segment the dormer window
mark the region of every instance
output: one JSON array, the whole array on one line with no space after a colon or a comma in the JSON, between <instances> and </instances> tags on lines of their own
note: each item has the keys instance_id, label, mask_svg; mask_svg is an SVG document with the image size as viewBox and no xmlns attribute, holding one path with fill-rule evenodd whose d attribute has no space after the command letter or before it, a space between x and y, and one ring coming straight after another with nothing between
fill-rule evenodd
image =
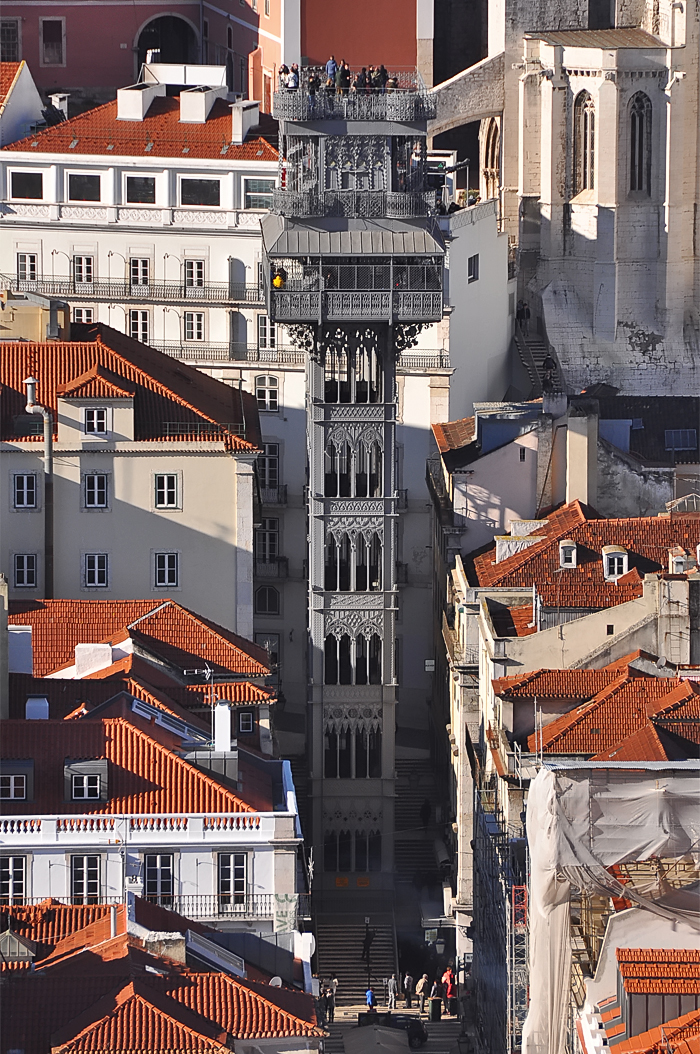
<instances>
[{"instance_id":1,"label":"dormer window","mask_svg":"<svg viewBox=\"0 0 700 1054\"><path fill-rule=\"evenodd\" d=\"M94 802L107 800L108 778L108 761L104 759L88 759L76 760L66 759L64 763L64 797L67 802Z\"/></svg>"},{"instance_id":2,"label":"dormer window","mask_svg":"<svg viewBox=\"0 0 700 1054\"><path fill-rule=\"evenodd\" d=\"M668 569L670 574L678 575L682 575L692 569L695 563L694 559L690 552L686 550L681 546L677 546L669 550L669 558Z\"/></svg>"},{"instance_id":3,"label":"dormer window","mask_svg":"<svg viewBox=\"0 0 700 1054\"><path fill-rule=\"evenodd\" d=\"M107 408L102 407L98 408L86 408L84 421L85 423L85 433L91 435L106 436L108 431L108 412Z\"/></svg>"},{"instance_id":4,"label":"dormer window","mask_svg":"<svg viewBox=\"0 0 700 1054\"><path fill-rule=\"evenodd\" d=\"M626 550L619 546L605 546L602 551L603 559L604 576L606 581L617 581L617 579L626 574L628 570L628 554Z\"/></svg>"},{"instance_id":5,"label":"dormer window","mask_svg":"<svg viewBox=\"0 0 700 1054\"><path fill-rule=\"evenodd\" d=\"M74 774L72 777L72 796L73 800L99 800L100 796L100 774Z\"/></svg>"},{"instance_id":6,"label":"dormer window","mask_svg":"<svg viewBox=\"0 0 700 1054\"><path fill-rule=\"evenodd\" d=\"M559 562L561 568L575 568L577 565L577 550L576 543L568 539L559 542Z\"/></svg>"}]
</instances>

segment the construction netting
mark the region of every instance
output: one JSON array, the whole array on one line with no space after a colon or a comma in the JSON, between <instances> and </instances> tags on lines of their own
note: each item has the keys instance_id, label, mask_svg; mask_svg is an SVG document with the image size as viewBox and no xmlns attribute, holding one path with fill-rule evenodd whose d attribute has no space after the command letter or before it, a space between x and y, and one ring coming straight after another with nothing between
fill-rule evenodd
<instances>
[{"instance_id":1,"label":"construction netting","mask_svg":"<svg viewBox=\"0 0 700 1054\"><path fill-rule=\"evenodd\" d=\"M527 830L530 854L530 1004L523 1032L523 1054L562 1054L566 1051L571 969L570 894L573 888L613 897L623 897L645 910L697 926L700 940L700 913L691 899L690 906L669 907L617 880L608 869L616 865L655 858L674 859L691 857L697 861L700 850L700 762L694 761L670 763L648 763L636 766L624 763L552 763L540 771L530 785L527 807ZM645 939L640 926L640 947Z\"/></svg>"}]
</instances>

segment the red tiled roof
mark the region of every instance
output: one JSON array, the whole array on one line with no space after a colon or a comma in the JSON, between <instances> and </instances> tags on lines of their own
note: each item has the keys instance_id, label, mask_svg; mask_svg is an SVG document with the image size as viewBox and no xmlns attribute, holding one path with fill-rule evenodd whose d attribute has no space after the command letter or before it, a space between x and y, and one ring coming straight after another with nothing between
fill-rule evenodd
<instances>
[{"instance_id":1,"label":"red tiled roof","mask_svg":"<svg viewBox=\"0 0 700 1054\"><path fill-rule=\"evenodd\" d=\"M4 105L11 90L19 74L21 68L25 62L0 62L0 106Z\"/></svg>"},{"instance_id":2,"label":"red tiled roof","mask_svg":"<svg viewBox=\"0 0 700 1054\"><path fill-rule=\"evenodd\" d=\"M577 698L589 700L620 675L616 669L604 668L599 670L589 669L540 669L536 671L497 678L492 681L494 691L497 696L520 697L531 698L535 696L539 698Z\"/></svg>"},{"instance_id":3,"label":"red tiled roof","mask_svg":"<svg viewBox=\"0 0 700 1054\"><path fill-rule=\"evenodd\" d=\"M95 364L87 372L71 381L56 386L57 395L67 398L102 398L132 398L136 391L135 385L125 380L99 364Z\"/></svg>"},{"instance_id":4,"label":"red tiled roof","mask_svg":"<svg viewBox=\"0 0 700 1054\"><path fill-rule=\"evenodd\" d=\"M110 910L109 905L65 905L49 898L37 905L0 905L0 930L7 930L10 918L12 929L21 935L51 949L58 943L76 931L84 929L101 919L109 918Z\"/></svg>"},{"instance_id":5,"label":"red tiled roof","mask_svg":"<svg viewBox=\"0 0 700 1054\"><path fill-rule=\"evenodd\" d=\"M236 682L216 682L213 686L213 697L218 700L225 700L238 704L262 704L269 703L275 700L275 693L273 689L267 688L249 682L240 681ZM210 696L208 687L203 685L189 685L184 689L180 688L171 692L172 696L186 706L210 706Z\"/></svg>"},{"instance_id":6,"label":"red tiled roof","mask_svg":"<svg viewBox=\"0 0 700 1054\"><path fill-rule=\"evenodd\" d=\"M118 814L122 813L159 814L256 812L256 808L270 809L272 804L259 801L256 806L250 804L124 718L98 720L60 721L4 721L0 756L7 759L33 758L35 766L35 792L33 801L6 803L5 814ZM110 762L108 777L108 800L104 802L64 802L64 762L66 758L105 758ZM254 786L246 787L246 796L250 799Z\"/></svg>"},{"instance_id":7,"label":"red tiled roof","mask_svg":"<svg viewBox=\"0 0 700 1054\"><path fill-rule=\"evenodd\" d=\"M495 548L474 557L473 566L477 584L484 586L536 586L545 607L605 609L641 596L643 574L667 571L669 549L679 544L693 551L700 540L700 520L690 515L671 519L656 517L613 519L598 519L590 508L577 501L554 511L536 532L543 538L499 563L495 563ZM611 544L623 546L629 553L630 573L616 583L604 581L602 547ZM570 539L577 544L577 567L561 570L559 559L559 540Z\"/></svg>"},{"instance_id":8,"label":"red tiled roof","mask_svg":"<svg viewBox=\"0 0 700 1054\"><path fill-rule=\"evenodd\" d=\"M431 425L440 452L445 453L451 450L461 449L473 442L476 436L476 419L474 416L450 422Z\"/></svg>"},{"instance_id":9,"label":"red tiled roof","mask_svg":"<svg viewBox=\"0 0 700 1054\"><path fill-rule=\"evenodd\" d=\"M66 664L73 664L75 644L103 642L128 628L131 636L138 637L160 656L180 669L196 667L208 660L216 674L233 673L256 677L265 676L269 671L268 653L264 649L207 619L195 614L172 600L157 602L150 600L39 600L10 602L9 623L16 625L31 625L35 676L42 677Z\"/></svg>"},{"instance_id":10,"label":"red tiled roof","mask_svg":"<svg viewBox=\"0 0 700 1054\"><path fill-rule=\"evenodd\" d=\"M645 762L670 760L669 751L653 723L648 721L647 725L616 744L612 749L601 752L589 760L596 761L614 761L621 762L634 761Z\"/></svg>"},{"instance_id":11,"label":"red tiled roof","mask_svg":"<svg viewBox=\"0 0 700 1054\"><path fill-rule=\"evenodd\" d=\"M666 1022L660 1026L615 1044L611 1042L610 1047L614 1054L700 1054L700 1010L694 1010L684 1015Z\"/></svg>"},{"instance_id":12,"label":"red tiled roof","mask_svg":"<svg viewBox=\"0 0 700 1054\"><path fill-rule=\"evenodd\" d=\"M79 327L87 339L73 342L4 343L0 364L0 406L4 426L2 439L19 441L14 432L13 417L25 414L26 394L24 379L31 374L37 378L37 401L53 411L55 435L57 427L57 401L61 388L82 380L100 367L134 390L134 433L136 441L198 441L210 443L220 441L230 450L252 450L261 444L257 405L253 396L214 379L102 324ZM165 434L165 422L194 426L191 434ZM214 424L220 431L200 431L204 424ZM22 442L42 437L22 436ZM237 433L242 429L246 438ZM87 384L97 384L96 378Z\"/></svg>"},{"instance_id":13,"label":"red tiled roof","mask_svg":"<svg viewBox=\"0 0 700 1054\"><path fill-rule=\"evenodd\" d=\"M249 138L242 145L232 144L232 117L227 101L219 99L215 102L204 124L179 123L180 105L178 98L161 97L154 99L143 121L118 121L116 100L86 112L17 142L8 145L5 149L46 153L62 153L74 155L105 154L112 159L116 156L139 156L151 160L157 157L209 158L219 160L263 162L278 161L278 152L264 138Z\"/></svg>"},{"instance_id":14,"label":"red tiled roof","mask_svg":"<svg viewBox=\"0 0 700 1054\"><path fill-rule=\"evenodd\" d=\"M700 949L675 949L616 948L618 967L624 986L628 993L660 993L694 995L700 994Z\"/></svg>"}]
</instances>

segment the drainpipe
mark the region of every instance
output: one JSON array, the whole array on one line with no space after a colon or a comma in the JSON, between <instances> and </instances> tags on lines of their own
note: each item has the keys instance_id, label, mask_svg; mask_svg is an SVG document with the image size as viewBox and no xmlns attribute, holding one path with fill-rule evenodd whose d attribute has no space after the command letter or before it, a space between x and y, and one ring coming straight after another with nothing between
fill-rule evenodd
<instances>
[{"instance_id":1,"label":"drainpipe","mask_svg":"<svg viewBox=\"0 0 700 1054\"><path fill-rule=\"evenodd\" d=\"M53 419L50 411L35 402L37 379L30 377L23 381L27 389L27 401L25 409L29 413L41 414L44 423L44 594L47 599L53 598L54 544L53 515L54 511L53 494Z\"/></svg>"}]
</instances>

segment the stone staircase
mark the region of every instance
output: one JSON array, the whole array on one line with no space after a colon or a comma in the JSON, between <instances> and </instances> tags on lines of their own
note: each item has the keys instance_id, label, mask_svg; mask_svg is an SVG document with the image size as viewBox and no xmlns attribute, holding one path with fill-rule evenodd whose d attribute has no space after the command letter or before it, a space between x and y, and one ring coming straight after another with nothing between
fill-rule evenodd
<instances>
[{"instance_id":1,"label":"stone staircase","mask_svg":"<svg viewBox=\"0 0 700 1054\"><path fill-rule=\"evenodd\" d=\"M460 1020L452 1018L447 1018L435 1023L427 1022L426 1027L429 1035L428 1042L420 1048L421 1054L452 1054L456 1047L457 1039L460 1033ZM358 1023L356 1015L348 1010L345 1014L336 1017L334 1023L326 1025L326 1029L330 1034L324 1041L324 1054L344 1054L344 1047L343 1036ZM359 1012L364 1007L356 1007ZM401 1006L399 1011L404 1012Z\"/></svg>"},{"instance_id":2,"label":"stone staircase","mask_svg":"<svg viewBox=\"0 0 700 1054\"><path fill-rule=\"evenodd\" d=\"M361 959L365 929L364 916L344 916L318 915L316 919L316 948L318 977L327 981L335 977L339 982L336 997L337 1006L364 1005L367 986L367 963ZM375 932L375 938L371 946L370 960L371 982L378 1004L383 1005L385 1000L383 979L397 972L395 928L392 915L371 915L371 927Z\"/></svg>"},{"instance_id":3,"label":"stone staircase","mask_svg":"<svg viewBox=\"0 0 700 1054\"><path fill-rule=\"evenodd\" d=\"M558 391L565 391L562 373L554 351L548 344L546 340L536 334L525 335L520 326L516 324L515 331L515 341L521 361L527 372L531 385L530 398L539 398L543 393L543 381L545 377L545 372L543 364L548 354L557 363L553 378L554 389Z\"/></svg>"}]
</instances>

